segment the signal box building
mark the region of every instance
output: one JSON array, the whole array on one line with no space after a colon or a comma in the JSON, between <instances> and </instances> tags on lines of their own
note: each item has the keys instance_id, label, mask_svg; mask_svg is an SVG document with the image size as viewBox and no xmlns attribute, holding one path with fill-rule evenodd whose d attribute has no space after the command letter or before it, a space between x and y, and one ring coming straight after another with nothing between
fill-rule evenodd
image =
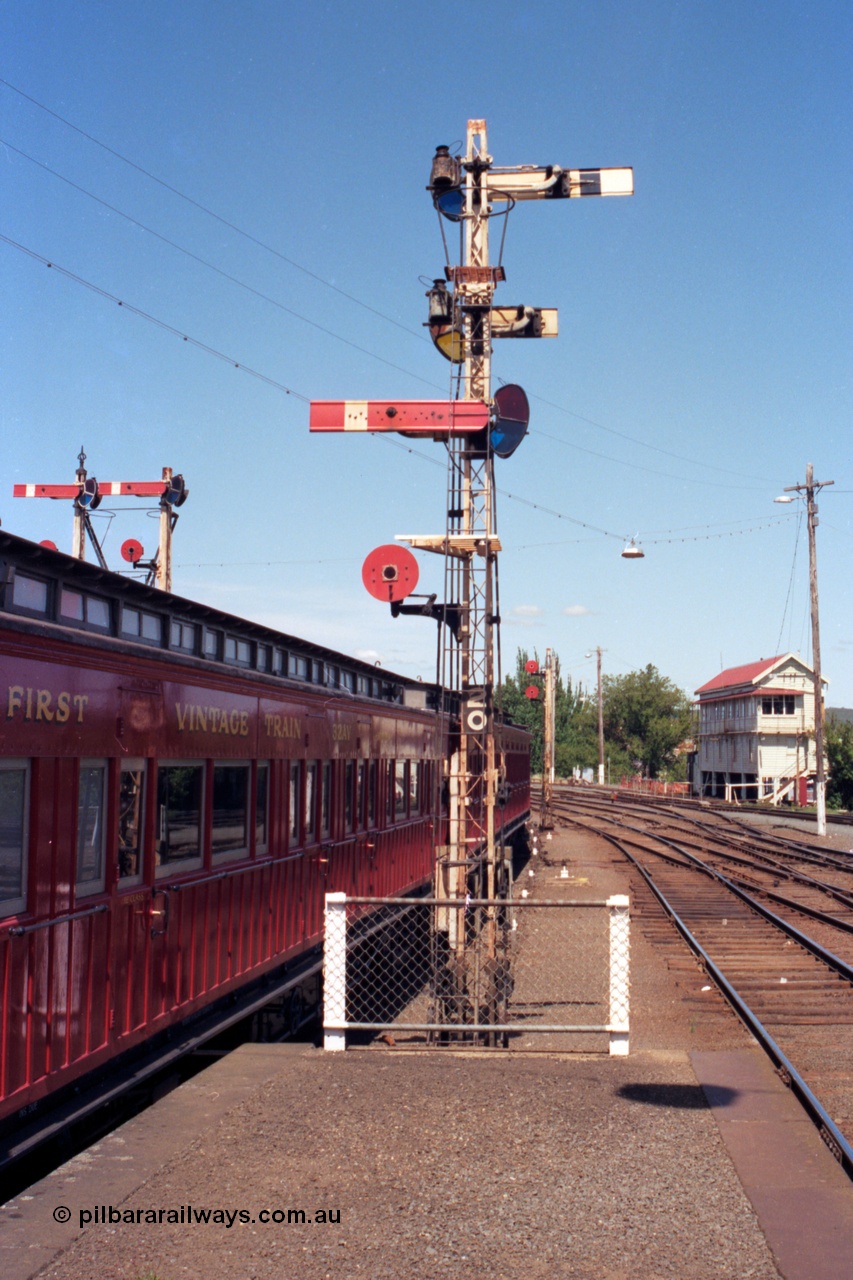
<instances>
[{"instance_id":1,"label":"signal box building","mask_svg":"<svg viewBox=\"0 0 853 1280\"><path fill-rule=\"evenodd\" d=\"M694 775L694 788L700 795L728 800L805 804L813 799L816 768L813 668L791 653L722 671L696 691L698 701L699 743Z\"/></svg>"}]
</instances>

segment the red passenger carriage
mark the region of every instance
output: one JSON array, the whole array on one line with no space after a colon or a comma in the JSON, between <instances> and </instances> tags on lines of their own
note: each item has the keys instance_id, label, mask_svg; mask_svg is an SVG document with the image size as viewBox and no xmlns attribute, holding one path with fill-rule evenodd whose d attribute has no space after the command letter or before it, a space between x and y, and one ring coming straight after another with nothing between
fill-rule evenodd
<instances>
[{"instance_id":1,"label":"red passenger carriage","mask_svg":"<svg viewBox=\"0 0 853 1280\"><path fill-rule=\"evenodd\" d=\"M438 802L448 743L435 689L149 587L0 532L0 1000L0 1129L96 1071L160 1046L166 1036L202 1039L220 1025L225 1007L231 1020L280 991L298 1008L317 967L325 891L381 896L413 893L429 883L442 816ZM529 739L523 731L503 726L498 737L504 774L501 840L507 841L529 810Z\"/></svg>"}]
</instances>

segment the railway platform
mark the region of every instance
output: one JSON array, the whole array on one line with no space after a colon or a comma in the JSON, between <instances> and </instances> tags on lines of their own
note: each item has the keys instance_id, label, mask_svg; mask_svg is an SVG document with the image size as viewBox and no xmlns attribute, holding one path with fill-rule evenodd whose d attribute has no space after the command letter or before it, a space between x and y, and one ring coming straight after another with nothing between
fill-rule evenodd
<instances>
[{"instance_id":1,"label":"railway platform","mask_svg":"<svg viewBox=\"0 0 853 1280\"><path fill-rule=\"evenodd\" d=\"M565 861L575 894L632 894L632 1016L630 1056L408 1050L387 1044L330 1055L311 1045L244 1045L0 1209L0 1273L9 1280L92 1280L263 1280L374 1277L401 1280L506 1280L566 1277L576 1280L843 1280L853 1272L853 1188L764 1056L683 951L665 946L625 867L602 841L585 833L556 831L535 871L536 893L546 896Z\"/></svg>"}]
</instances>

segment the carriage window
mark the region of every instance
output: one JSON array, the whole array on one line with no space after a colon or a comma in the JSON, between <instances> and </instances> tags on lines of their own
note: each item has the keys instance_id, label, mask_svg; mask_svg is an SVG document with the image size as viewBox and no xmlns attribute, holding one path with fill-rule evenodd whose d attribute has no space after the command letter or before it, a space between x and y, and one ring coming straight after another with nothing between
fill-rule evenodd
<instances>
[{"instance_id":1,"label":"carriage window","mask_svg":"<svg viewBox=\"0 0 853 1280\"><path fill-rule=\"evenodd\" d=\"M354 672L349 671L341 671L340 684L342 688L350 692L354 692L355 682Z\"/></svg>"},{"instance_id":2,"label":"carriage window","mask_svg":"<svg viewBox=\"0 0 853 1280\"><path fill-rule=\"evenodd\" d=\"M274 674L281 675L285 673L287 669L287 656L285 652L277 648L273 650L272 670Z\"/></svg>"},{"instance_id":3,"label":"carriage window","mask_svg":"<svg viewBox=\"0 0 853 1280\"><path fill-rule=\"evenodd\" d=\"M121 629L123 635L139 638L159 644L162 643L162 628L161 619L159 615L127 607L122 608Z\"/></svg>"},{"instance_id":4,"label":"carriage window","mask_svg":"<svg viewBox=\"0 0 853 1280\"><path fill-rule=\"evenodd\" d=\"M141 875L142 867L145 761L124 760L121 765L119 799L118 828L118 876L120 880L138 879Z\"/></svg>"},{"instance_id":5,"label":"carriage window","mask_svg":"<svg viewBox=\"0 0 853 1280\"><path fill-rule=\"evenodd\" d=\"M196 629L194 625L177 621L172 621L170 631L170 639L171 647L190 653L195 652L195 641Z\"/></svg>"},{"instance_id":6,"label":"carriage window","mask_svg":"<svg viewBox=\"0 0 853 1280\"><path fill-rule=\"evenodd\" d=\"M328 837L330 833L331 815L332 769L331 762L324 762L321 769L320 824L320 833L322 838Z\"/></svg>"},{"instance_id":7,"label":"carriage window","mask_svg":"<svg viewBox=\"0 0 853 1280\"><path fill-rule=\"evenodd\" d=\"M290 845L294 846L300 844L300 809L302 761L292 761L290 765L289 792L289 825Z\"/></svg>"},{"instance_id":8,"label":"carriage window","mask_svg":"<svg viewBox=\"0 0 853 1280\"><path fill-rule=\"evenodd\" d=\"M304 679L308 679L308 663L307 659L298 655L291 653L288 660L288 675L295 678Z\"/></svg>"},{"instance_id":9,"label":"carriage window","mask_svg":"<svg viewBox=\"0 0 853 1280\"><path fill-rule=\"evenodd\" d=\"M259 671L266 671L270 670L270 650L268 646L259 644L257 648L257 655L256 666Z\"/></svg>"},{"instance_id":10,"label":"carriage window","mask_svg":"<svg viewBox=\"0 0 853 1280\"><path fill-rule=\"evenodd\" d=\"M421 802L422 774L422 763L411 762L409 769L409 811L411 815L420 812Z\"/></svg>"},{"instance_id":11,"label":"carriage window","mask_svg":"<svg viewBox=\"0 0 853 1280\"><path fill-rule=\"evenodd\" d=\"M353 832L355 824L356 806L356 766L355 761L350 760L345 762L344 789L344 825L346 834Z\"/></svg>"},{"instance_id":12,"label":"carriage window","mask_svg":"<svg viewBox=\"0 0 853 1280\"><path fill-rule=\"evenodd\" d=\"M248 850L250 765L246 764L216 764L213 769L212 818L212 828L211 843L213 855L236 857Z\"/></svg>"},{"instance_id":13,"label":"carriage window","mask_svg":"<svg viewBox=\"0 0 853 1280\"><path fill-rule=\"evenodd\" d=\"M304 810L304 839L306 844L312 842L316 835L316 809L318 766L317 762L309 762L306 767L305 805Z\"/></svg>"},{"instance_id":14,"label":"carriage window","mask_svg":"<svg viewBox=\"0 0 853 1280\"><path fill-rule=\"evenodd\" d=\"M82 593L63 587L61 591L59 613L62 618L83 622L84 618L84 599Z\"/></svg>"},{"instance_id":15,"label":"carriage window","mask_svg":"<svg viewBox=\"0 0 853 1280\"><path fill-rule=\"evenodd\" d=\"M110 614L109 601L91 596L85 596L86 622L93 626L104 628L110 628Z\"/></svg>"},{"instance_id":16,"label":"carriage window","mask_svg":"<svg viewBox=\"0 0 853 1280\"><path fill-rule=\"evenodd\" d=\"M25 890L27 831L28 767L23 761L10 760L0 763L0 915L8 915L24 909L26 905Z\"/></svg>"},{"instance_id":17,"label":"carriage window","mask_svg":"<svg viewBox=\"0 0 853 1280\"><path fill-rule=\"evenodd\" d=\"M17 607L43 613L47 612L48 586L46 582L22 574L16 573L13 581L12 602Z\"/></svg>"},{"instance_id":18,"label":"carriage window","mask_svg":"<svg viewBox=\"0 0 853 1280\"><path fill-rule=\"evenodd\" d=\"M407 785L407 761L397 761L395 766L394 785L394 813L397 818L406 817Z\"/></svg>"},{"instance_id":19,"label":"carriage window","mask_svg":"<svg viewBox=\"0 0 853 1280\"><path fill-rule=\"evenodd\" d=\"M366 788L368 788L368 762L365 760L359 760L359 772L357 772L356 785L356 827L364 828L365 818L364 808L366 796Z\"/></svg>"},{"instance_id":20,"label":"carriage window","mask_svg":"<svg viewBox=\"0 0 853 1280\"><path fill-rule=\"evenodd\" d=\"M219 633L212 630L206 629L204 633L203 648L205 657L216 659L219 655Z\"/></svg>"},{"instance_id":21,"label":"carriage window","mask_svg":"<svg viewBox=\"0 0 853 1280\"><path fill-rule=\"evenodd\" d=\"M102 761L89 761L83 760L80 766L78 800L77 831L76 882L76 896L102 891L104 885L104 829L106 786L106 764Z\"/></svg>"},{"instance_id":22,"label":"carriage window","mask_svg":"<svg viewBox=\"0 0 853 1280\"><path fill-rule=\"evenodd\" d=\"M367 817L367 823L368 827L373 827L376 821L377 809L378 771L378 764L376 760L369 761L368 774Z\"/></svg>"},{"instance_id":23,"label":"carriage window","mask_svg":"<svg viewBox=\"0 0 853 1280\"><path fill-rule=\"evenodd\" d=\"M270 767L268 762L262 762L257 765L255 804L255 837L256 853L260 854L268 851L269 839L268 831L269 823L269 787Z\"/></svg>"},{"instance_id":24,"label":"carriage window","mask_svg":"<svg viewBox=\"0 0 853 1280\"><path fill-rule=\"evenodd\" d=\"M157 837L158 875L171 864L191 859L201 861L201 830L203 787L203 766L193 764L161 766L158 770L157 782L158 830Z\"/></svg>"}]
</instances>

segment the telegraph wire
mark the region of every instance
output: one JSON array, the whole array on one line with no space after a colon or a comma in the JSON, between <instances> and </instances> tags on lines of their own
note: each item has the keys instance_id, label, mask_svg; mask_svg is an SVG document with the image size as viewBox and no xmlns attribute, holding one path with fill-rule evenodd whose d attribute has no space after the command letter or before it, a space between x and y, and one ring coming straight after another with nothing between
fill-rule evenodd
<instances>
[{"instance_id":1,"label":"telegraph wire","mask_svg":"<svg viewBox=\"0 0 853 1280\"><path fill-rule=\"evenodd\" d=\"M359 306L398 328L423 340L425 336L378 310L292 259L280 251L209 208L130 159L15 86L0 76L0 83L120 161L237 234Z\"/></svg>"},{"instance_id":2,"label":"telegraph wire","mask_svg":"<svg viewBox=\"0 0 853 1280\"><path fill-rule=\"evenodd\" d=\"M219 350L143 310L119 298L103 288L48 259L0 232L0 240L67 278L111 302L195 347L245 373L305 403L310 403L310 398Z\"/></svg>"},{"instance_id":3,"label":"telegraph wire","mask_svg":"<svg viewBox=\"0 0 853 1280\"><path fill-rule=\"evenodd\" d=\"M425 341L425 336L383 313L322 277L162 179L0 76L0 84L21 97L112 156L247 240L362 308L409 334ZM309 320L210 264L87 191L22 151L10 148L80 191L199 262L309 324L364 353L430 386L437 385L390 362ZM631 443L697 467L730 475L742 474L704 461L698 461L651 444L531 393L530 398L562 413ZM531 434L536 434L610 462L628 466L634 465L580 446L536 428ZM685 479L636 465L638 470L672 479ZM745 486L722 486L710 481L697 480L692 482L714 487L745 488Z\"/></svg>"},{"instance_id":4,"label":"telegraph wire","mask_svg":"<svg viewBox=\"0 0 853 1280\"><path fill-rule=\"evenodd\" d=\"M10 237L0 233L0 240L50 269L166 332L268 385L304 403L311 404L309 397L223 352L111 293L102 287L63 267ZM496 492L510 500L612 539L625 542L625 533L620 534L581 520L496 486ZM646 540L647 545L705 540L727 536L735 536L735 532L686 538L662 538ZM445 462L429 457L410 447L382 435L386 443L445 469ZM769 527L783 516L769 524L739 531L743 533Z\"/></svg>"},{"instance_id":5,"label":"telegraph wire","mask_svg":"<svg viewBox=\"0 0 853 1280\"><path fill-rule=\"evenodd\" d=\"M299 313L278 300L234 276L215 264L200 256L93 193L4 139L0 138L0 143L15 153L116 215L226 280L293 317L359 352L377 360L395 370L433 387L438 385L401 367Z\"/></svg>"},{"instance_id":6,"label":"telegraph wire","mask_svg":"<svg viewBox=\"0 0 853 1280\"><path fill-rule=\"evenodd\" d=\"M776 647L776 652L781 652L781 641L789 606L791 602L802 523L803 507L799 504L797 515L797 522L795 534L793 557L786 598L780 625L779 637ZM793 610L791 617L793 621Z\"/></svg>"}]
</instances>

